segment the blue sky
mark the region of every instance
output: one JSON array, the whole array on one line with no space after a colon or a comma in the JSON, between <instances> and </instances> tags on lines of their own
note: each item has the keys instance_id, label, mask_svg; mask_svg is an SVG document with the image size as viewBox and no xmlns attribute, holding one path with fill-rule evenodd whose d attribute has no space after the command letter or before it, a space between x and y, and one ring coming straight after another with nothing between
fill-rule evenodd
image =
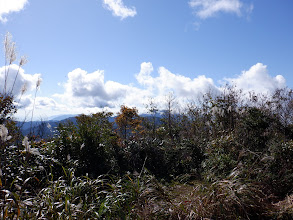
<instances>
[{"instance_id":1,"label":"blue sky","mask_svg":"<svg viewBox=\"0 0 293 220\"><path fill-rule=\"evenodd\" d=\"M20 100L18 117L23 117L30 114L34 98L34 84L38 77L42 77L42 84L37 94L35 114L36 120L40 117L45 119L53 115L73 113L89 113L105 109L116 112L121 104L138 107L142 113L149 99L153 97L160 106L169 92L173 92L179 103L190 100L210 89L219 89L223 83L234 83L244 91L269 92L285 86L293 88L293 23L293 0L121 0L4 0L0 0L0 36L2 40L9 31L17 45L17 50L20 55L27 55L29 62L22 69L17 82L19 87L26 82L31 88ZM3 71L4 61L0 59L0 78ZM15 92L15 96L19 95L19 88ZM13 71L18 66L11 66Z\"/></svg>"}]
</instances>

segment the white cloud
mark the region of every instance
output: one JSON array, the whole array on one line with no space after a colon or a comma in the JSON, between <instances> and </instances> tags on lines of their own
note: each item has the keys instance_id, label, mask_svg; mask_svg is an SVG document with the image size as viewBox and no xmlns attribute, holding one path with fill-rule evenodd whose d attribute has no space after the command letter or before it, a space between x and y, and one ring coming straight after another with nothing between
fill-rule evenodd
<instances>
[{"instance_id":1,"label":"white cloud","mask_svg":"<svg viewBox=\"0 0 293 220\"><path fill-rule=\"evenodd\" d=\"M174 92L175 95L180 98L195 98L195 94L196 95L202 92L205 92L210 89L215 89L214 81L210 78L206 78L203 74L193 79L186 77L182 75L174 74L164 67L160 67L158 70L159 76L155 80L157 83L158 90L159 90L161 95L165 94L171 91Z\"/></svg>"},{"instance_id":2,"label":"white cloud","mask_svg":"<svg viewBox=\"0 0 293 220\"><path fill-rule=\"evenodd\" d=\"M122 18L120 19L124 19L128 17L134 17L137 13L135 8L133 7L130 8L125 6L122 0L103 0L104 6L107 9L111 11L112 11L113 15Z\"/></svg>"},{"instance_id":3,"label":"white cloud","mask_svg":"<svg viewBox=\"0 0 293 220\"><path fill-rule=\"evenodd\" d=\"M106 107L110 109L118 109L121 104L131 106L135 106L142 111L150 96L158 100L162 108L163 103L166 99L166 95L171 92L177 99L179 104L182 104L189 100L193 100L207 92L216 92L220 90L220 87L216 85L212 79L202 75L192 78L173 73L165 67L159 67L156 72L151 62L142 62L140 71L135 77L139 86L121 84L121 83L113 81L104 81L104 71L100 70L88 74L85 70L80 69L76 69L69 73L67 82L64 85L65 90L63 94L57 94L54 96L59 98L65 103L73 109L93 109L97 110ZM234 78L223 79L232 84L234 84L245 92L254 90L256 92L266 92L275 90L277 88L281 88L287 86L283 76L279 75L275 77L270 76L265 65L258 63L250 68L248 71L243 71L242 74Z\"/></svg>"},{"instance_id":4,"label":"white cloud","mask_svg":"<svg viewBox=\"0 0 293 220\"><path fill-rule=\"evenodd\" d=\"M113 81L104 81L104 70L99 70L89 73L79 68L69 73L67 81L63 84L64 92L60 94L55 94L52 98L46 97L37 97L36 102L35 115L45 115L47 116L61 114L67 114L94 113L105 109L114 112L118 112L121 104L133 107L137 107L140 113L146 112L145 104L149 104L149 98L153 98L160 109L164 109L166 102L166 95L173 93L176 98L177 103L182 106L187 102L195 100L207 92L215 93L221 90L221 86L216 85L212 79L203 75L199 75L192 78L173 73L165 67L159 67L156 71L151 62L142 62L140 72L135 75L138 85L128 85ZM240 75L233 78L223 79L230 84L234 84L245 93L252 91L259 93L266 93L286 86L286 82L283 76L279 75L275 76L270 75L266 66L258 62L247 71L243 71ZM21 105L28 111L32 110L33 96L23 97ZM38 77L34 77L34 82L37 78Z\"/></svg>"},{"instance_id":5,"label":"white cloud","mask_svg":"<svg viewBox=\"0 0 293 220\"><path fill-rule=\"evenodd\" d=\"M152 91L153 95L165 96L168 92L174 92L177 97L184 98L194 98L194 94L197 94L201 92L204 92L210 89L215 89L214 81L210 78L207 78L203 75L197 77L193 79L178 74L174 74L164 67L159 67L158 71L159 77L152 77L151 74L153 71L153 67L151 63L145 63L145 62L141 64L141 69L140 73L135 77L141 85L145 86Z\"/></svg>"},{"instance_id":6,"label":"white cloud","mask_svg":"<svg viewBox=\"0 0 293 220\"><path fill-rule=\"evenodd\" d=\"M4 23L7 22L7 18L5 16L13 12L17 12L23 10L24 6L28 3L28 0L0 0L0 21Z\"/></svg>"},{"instance_id":7,"label":"white cloud","mask_svg":"<svg viewBox=\"0 0 293 220\"><path fill-rule=\"evenodd\" d=\"M67 102L72 109L81 108L95 110L105 108L114 109L114 112L119 109L120 105L124 104L130 106L135 106L141 110L145 110L144 105L148 103L148 99L152 97L160 101L161 105L165 99L166 95L171 92L180 100L182 100L181 104L188 99L194 99L198 95L204 93L209 90L217 90L212 79L200 76L193 79L180 75L172 73L164 67L159 67L157 71L158 75L156 78L152 76L154 69L151 63L145 62L141 64L141 69L139 73L135 75L139 86L127 85L112 81L104 81L104 71L100 70L88 74L85 70L80 69L76 69L69 73L67 82L63 85L65 90L63 94L55 94L55 98L60 98L63 103Z\"/></svg>"},{"instance_id":8,"label":"white cloud","mask_svg":"<svg viewBox=\"0 0 293 220\"><path fill-rule=\"evenodd\" d=\"M141 68L140 73L135 76L137 80L141 85L146 86L152 86L154 84L154 80L151 76L151 73L154 71L152 63L148 62L144 62L141 64Z\"/></svg>"},{"instance_id":9,"label":"white cloud","mask_svg":"<svg viewBox=\"0 0 293 220\"><path fill-rule=\"evenodd\" d=\"M281 75L278 75L274 77L270 76L268 71L267 66L261 63L257 63L248 70L246 71L242 71L242 74L236 78L230 78L226 79L230 84L234 84L237 88L242 89L242 90L247 92L249 91L253 91L257 93L268 93L276 90L282 88L286 87L286 82L285 78Z\"/></svg>"},{"instance_id":10,"label":"white cloud","mask_svg":"<svg viewBox=\"0 0 293 220\"><path fill-rule=\"evenodd\" d=\"M58 97L76 107L82 106L91 108L94 107L113 107L115 102L119 99L124 99L128 94L127 93L131 90L131 86L121 84L117 82L111 81L104 82L104 71L100 70L96 71L92 73L88 73L84 70L78 68L69 73L68 74L68 79L64 86L65 90L64 94L56 94L55 97Z\"/></svg>"},{"instance_id":11,"label":"white cloud","mask_svg":"<svg viewBox=\"0 0 293 220\"><path fill-rule=\"evenodd\" d=\"M54 99L47 97L36 97L36 104L37 108L41 108L46 109L49 107L50 108L56 109L57 106L58 108L58 104ZM60 108L60 105L59 106Z\"/></svg>"},{"instance_id":12,"label":"white cloud","mask_svg":"<svg viewBox=\"0 0 293 220\"><path fill-rule=\"evenodd\" d=\"M34 108L33 120L46 120L51 116L55 114L64 114L69 112L73 110L67 105L58 103L54 98L38 96L38 93L36 97L36 99L34 95L29 94L22 97L18 106L18 111L15 117L19 119L17 120L31 121L32 111Z\"/></svg>"},{"instance_id":13,"label":"white cloud","mask_svg":"<svg viewBox=\"0 0 293 220\"><path fill-rule=\"evenodd\" d=\"M20 114L22 119L27 118L28 112L31 112L34 101L34 94L38 80L41 79L41 74L27 74L24 69L15 64L11 64L13 65L0 67L0 93L5 92L5 74L6 76L6 93L14 97L14 101L17 106L19 114L15 115L18 117ZM36 105L42 104L43 103L36 102ZM21 91L25 88L25 92ZM44 109L48 111L48 108ZM44 99L49 99L45 97Z\"/></svg>"},{"instance_id":14,"label":"white cloud","mask_svg":"<svg viewBox=\"0 0 293 220\"><path fill-rule=\"evenodd\" d=\"M27 90L29 91L34 89L39 78L41 78L41 74L33 74L35 75L30 74L26 74L24 70L17 65L13 64L9 66L10 67L6 66L0 67L0 92L4 92L5 82L5 73L7 74L6 87L6 92L9 93L12 91L13 96L17 96L21 94L21 90L25 84Z\"/></svg>"},{"instance_id":15,"label":"white cloud","mask_svg":"<svg viewBox=\"0 0 293 220\"><path fill-rule=\"evenodd\" d=\"M221 12L226 13L232 13L237 15L240 16L244 13L250 13L253 9L253 5L248 5L244 3L240 0L190 0L189 3L190 7L194 9L196 14L199 18L204 19L215 16L217 14Z\"/></svg>"}]
</instances>

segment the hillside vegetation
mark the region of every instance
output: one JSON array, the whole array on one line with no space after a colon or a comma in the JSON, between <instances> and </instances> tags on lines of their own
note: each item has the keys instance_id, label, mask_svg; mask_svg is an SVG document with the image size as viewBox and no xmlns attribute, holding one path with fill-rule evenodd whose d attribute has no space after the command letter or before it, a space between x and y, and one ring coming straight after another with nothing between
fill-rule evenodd
<instances>
[{"instance_id":1,"label":"hillside vegetation","mask_svg":"<svg viewBox=\"0 0 293 220\"><path fill-rule=\"evenodd\" d=\"M149 117L140 117L136 108L122 106L115 120L115 125L108 120L114 113L100 112L90 115L80 115L76 117L76 123L68 122L59 124L54 138L46 139L30 135L24 137L20 134L11 117L17 108L13 105L13 97L6 94L0 94L0 151L0 219L192 219L293 219L293 92L289 89L278 90L272 95L245 94L233 87L225 87L220 94L215 96L208 94L178 110L174 98L167 99L164 114L158 119L158 110L154 102L148 105Z\"/></svg>"},{"instance_id":2,"label":"hillside vegetation","mask_svg":"<svg viewBox=\"0 0 293 220\"><path fill-rule=\"evenodd\" d=\"M36 95L42 79L36 81L33 108L31 112L31 125L27 135L23 136L13 117L18 108L13 91L18 73L9 81L10 65L16 61L15 43L11 41L11 36L7 34L4 41L5 55L4 84L0 94L0 219L232 219L293 219L293 91L287 88L276 90L270 95L249 93L245 95L235 87L227 86L221 89L218 94L206 94L185 106L177 106L175 97L169 95L166 99L166 108L161 112L153 101L147 105L148 117L140 117L136 108L122 105L113 122L109 119L113 117L112 112L99 112L89 115L79 115L75 119L59 124L53 137L45 138L34 131L32 122ZM18 64L19 68L27 62L23 56ZM26 90L24 86L20 91L20 99Z\"/></svg>"}]
</instances>

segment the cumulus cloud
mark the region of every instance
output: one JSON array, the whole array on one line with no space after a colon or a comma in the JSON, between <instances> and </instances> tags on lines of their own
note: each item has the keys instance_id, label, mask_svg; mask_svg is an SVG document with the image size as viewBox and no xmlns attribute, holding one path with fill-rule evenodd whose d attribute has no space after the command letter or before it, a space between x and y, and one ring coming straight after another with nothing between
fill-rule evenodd
<instances>
[{"instance_id":1,"label":"cumulus cloud","mask_svg":"<svg viewBox=\"0 0 293 220\"><path fill-rule=\"evenodd\" d=\"M105 72L100 70L90 73L79 68L74 70L68 74L68 78L66 82L62 84L64 88L64 92L60 94L56 94L51 98L40 97L36 99L36 109L44 112L50 109L57 114L62 112L65 114L92 113L104 110L117 112L122 104L138 108L140 113L146 112L145 105L149 103L150 97L157 103L160 109L164 109L166 102L166 96L171 93L176 97L176 101L179 105L183 105L191 100L196 100L204 94L210 92L215 94L221 90L221 84L217 85L212 79L202 75L197 75L194 77L187 77L181 74L173 73L165 67L162 66L155 69L150 61L141 63L139 74L134 74L138 84L123 84L113 81L105 81L104 76ZM258 63L253 66L239 75L233 78L225 78L224 80L230 84L234 84L245 92L254 91L258 93L273 91L278 88L282 88L286 86L286 82L283 76L279 75L275 76L270 75L267 68L264 64Z\"/></svg>"},{"instance_id":2,"label":"cumulus cloud","mask_svg":"<svg viewBox=\"0 0 293 220\"><path fill-rule=\"evenodd\" d=\"M186 77L182 75L174 74L164 67L160 67L158 70L159 76L156 80L158 82L157 86L160 93L161 94L168 93L166 92L172 91L177 95L175 96L182 97L193 98L195 94L197 94L200 92L206 91L209 89L213 89L215 88L213 80L211 78L207 78L203 75L201 75L193 79Z\"/></svg>"},{"instance_id":3,"label":"cumulus cloud","mask_svg":"<svg viewBox=\"0 0 293 220\"><path fill-rule=\"evenodd\" d=\"M36 87L37 83L41 81L41 74L27 74L24 69L13 63L12 65L0 67L0 93L5 93L13 96L15 104L18 110L17 118L20 114L22 119L27 118L27 114L32 111L34 100L34 94ZM44 105L45 101L41 102L36 101L36 106L40 106ZM44 101L48 99L47 97L44 97ZM47 111L50 108L43 108ZM52 110L52 102L50 107ZM5 84L5 77L6 79L6 87ZM39 98L36 99L39 100Z\"/></svg>"},{"instance_id":4,"label":"cumulus cloud","mask_svg":"<svg viewBox=\"0 0 293 220\"><path fill-rule=\"evenodd\" d=\"M268 71L267 66L261 63L258 63L254 65L247 71L242 71L242 74L235 78L229 78L225 79L231 84L235 84L237 88L244 90L242 91L253 91L257 93L268 93L276 90L282 88L286 87L286 82L285 78L281 75L278 75L274 77L270 76Z\"/></svg>"},{"instance_id":5,"label":"cumulus cloud","mask_svg":"<svg viewBox=\"0 0 293 220\"><path fill-rule=\"evenodd\" d=\"M139 83L144 86L152 86L154 84L154 80L151 75L154 69L152 63L148 62L143 62L141 65L141 69L139 74L136 75L136 78Z\"/></svg>"},{"instance_id":6,"label":"cumulus cloud","mask_svg":"<svg viewBox=\"0 0 293 220\"><path fill-rule=\"evenodd\" d=\"M175 74L170 71L164 67L158 67L158 76L156 77L150 76L153 71L153 67L151 63L145 63L145 62L141 64L141 69L140 73L136 75L136 79L141 85L145 86L152 91L153 95L158 96L163 96L172 91L177 97L182 98L194 98L194 95L208 90L212 90L216 89L213 80L202 75L192 79L179 74Z\"/></svg>"},{"instance_id":7,"label":"cumulus cloud","mask_svg":"<svg viewBox=\"0 0 293 220\"><path fill-rule=\"evenodd\" d=\"M66 90L68 94L72 94L73 96L82 97L91 97L97 101L101 101L103 100L105 104L110 101L116 100L121 97L124 97L128 86L121 84L117 82L110 81L104 82L104 70L99 70L92 73L88 73L85 71L80 69L76 69L68 74L68 81L66 84Z\"/></svg>"},{"instance_id":8,"label":"cumulus cloud","mask_svg":"<svg viewBox=\"0 0 293 220\"><path fill-rule=\"evenodd\" d=\"M189 3L190 7L194 9L196 14L199 18L204 19L215 16L216 15L221 12L224 13L230 13L235 14L239 16L243 15L245 13L250 13L253 9L253 5L248 5L244 3L240 0L190 0Z\"/></svg>"},{"instance_id":9,"label":"cumulus cloud","mask_svg":"<svg viewBox=\"0 0 293 220\"><path fill-rule=\"evenodd\" d=\"M23 68L22 68L15 64L11 64L13 65L0 67L0 91L3 92L5 87L5 73L7 74L6 87L6 92L8 93L12 92L13 95L16 96L20 95L22 90L25 85L27 91L32 90L36 87L36 84L41 77L41 74L26 74Z\"/></svg>"},{"instance_id":10,"label":"cumulus cloud","mask_svg":"<svg viewBox=\"0 0 293 220\"><path fill-rule=\"evenodd\" d=\"M57 94L54 96L60 98L63 100L69 101L72 105L76 106L95 107L101 107L99 108L108 107L113 107L118 99L125 99L134 88L128 85L124 85L117 82L111 81L104 82L104 71L100 70L96 71L92 73L88 73L84 70L78 68L69 73L68 74L68 79L64 86L65 90L64 94Z\"/></svg>"},{"instance_id":11,"label":"cumulus cloud","mask_svg":"<svg viewBox=\"0 0 293 220\"><path fill-rule=\"evenodd\" d=\"M113 15L122 18L120 19L124 19L128 17L134 17L137 13L135 8L133 7L130 8L125 6L122 0L103 0L104 6L107 9L111 11Z\"/></svg>"},{"instance_id":12,"label":"cumulus cloud","mask_svg":"<svg viewBox=\"0 0 293 220\"><path fill-rule=\"evenodd\" d=\"M13 12L17 12L23 10L24 6L28 3L28 0L0 0L0 21L3 23L7 22L7 18L5 16Z\"/></svg>"},{"instance_id":13,"label":"cumulus cloud","mask_svg":"<svg viewBox=\"0 0 293 220\"><path fill-rule=\"evenodd\" d=\"M217 90L212 79L204 76L199 76L193 79L178 74L174 74L164 67L159 67L157 71L157 76L152 76L154 73L154 69L152 63L148 62L141 63L141 69L139 73L135 75L139 86L129 85L125 85L117 82L104 80L104 71L100 70L88 74L85 70L80 69L76 69L69 73L67 82L63 85L65 90L63 94L55 94L55 98L60 98L64 102L69 103L69 106L74 106L74 108L78 108L82 107L90 109L102 108L119 109L120 104L124 104L130 106L135 106L142 109L151 97L155 98L161 102L166 99L166 95L171 92L180 100L195 99L197 94L204 93L211 90Z\"/></svg>"}]
</instances>

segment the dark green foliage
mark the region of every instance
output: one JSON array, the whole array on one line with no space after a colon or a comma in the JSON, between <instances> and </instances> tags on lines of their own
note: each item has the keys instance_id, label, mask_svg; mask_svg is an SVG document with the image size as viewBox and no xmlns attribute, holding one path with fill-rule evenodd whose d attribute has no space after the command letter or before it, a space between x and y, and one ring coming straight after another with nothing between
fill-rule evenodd
<instances>
[{"instance_id":1,"label":"dark green foliage","mask_svg":"<svg viewBox=\"0 0 293 220\"><path fill-rule=\"evenodd\" d=\"M226 136L222 136L218 139L212 141L208 143L205 152L206 159L203 163L203 167L205 171L206 177L209 180L215 180L225 178L227 178L235 167L237 167L239 154L241 149L241 145L240 147L235 141L232 135L228 135Z\"/></svg>"},{"instance_id":2,"label":"dark green foliage","mask_svg":"<svg viewBox=\"0 0 293 220\"><path fill-rule=\"evenodd\" d=\"M201 163L204 157L203 154L202 149L191 141L187 139L183 139L180 143L175 144L170 144L168 148L166 150L166 161L167 165L170 175L171 176L175 177L184 174L189 174L193 176L193 177L197 177L200 176L201 167Z\"/></svg>"},{"instance_id":3,"label":"dark green foliage","mask_svg":"<svg viewBox=\"0 0 293 220\"><path fill-rule=\"evenodd\" d=\"M267 176L266 181L267 187L270 187L274 194L283 198L287 195L293 193L293 145L292 141L291 141L280 144L276 144L272 146L270 150L271 156L270 160L268 162Z\"/></svg>"},{"instance_id":4,"label":"dark green foliage","mask_svg":"<svg viewBox=\"0 0 293 220\"><path fill-rule=\"evenodd\" d=\"M114 156L115 152L116 136L112 130L112 126L108 118L113 114L109 113L101 112L89 116L83 115L76 117L76 126L71 121L64 125L60 124L58 128L59 134L55 139L55 147L56 156L62 164L67 165L76 161L77 165L76 170L77 175L85 175L87 174L92 177L96 177L102 174L116 172L116 161Z\"/></svg>"},{"instance_id":5,"label":"dark green foliage","mask_svg":"<svg viewBox=\"0 0 293 220\"><path fill-rule=\"evenodd\" d=\"M140 172L144 167L148 170L158 178L161 178L169 180L179 175L188 173L197 176L199 175L199 171L201 166L201 162L203 158L203 154L199 148L187 140L177 144L177 145L164 141L157 139L153 139L146 138L134 141L128 143L127 147L123 149L124 158L123 159L126 163L123 168L123 170L128 170L132 172Z\"/></svg>"},{"instance_id":6,"label":"dark green foliage","mask_svg":"<svg viewBox=\"0 0 293 220\"><path fill-rule=\"evenodd\" d=\"M134 172L134 171L139 172L145 168L149 169L148 170L152 173L160 177L168 176L168 169L165 162L165 154L164 143L156 139L141 139L136 141L132 141L128 143L127 147L124 148L124 156L125 154L124 160L127 161L127 170Z\"/></svg>"},{"instance_id":7,"label":"dark green foliage","mask_svg":"<svg viewBox=\"0 0 293 220\"><path fill-rule=\"evenodd\" d=\"M262 151L267 147L267 143L272 134L271 133L269 129L270 129L272 125L273 127L274 119L268 116L258 108L249 108L245 114L242 123L242 128L245 135L243 139L244 144L250 149L253 150L258 151Z\"/></svg>"},{"instance_id":8,"label":"dark green foliage","mask_svg":"<svg viewBox=\"0 0 293 220\"><path fill-rule=\"evenodd\" d=\"M11 116L16 113L17 110L16 107L13 102L13 97L6 94L0 93L0 124L4 124L7 120L11 119Z\"/></svg>"}]
</instances>

